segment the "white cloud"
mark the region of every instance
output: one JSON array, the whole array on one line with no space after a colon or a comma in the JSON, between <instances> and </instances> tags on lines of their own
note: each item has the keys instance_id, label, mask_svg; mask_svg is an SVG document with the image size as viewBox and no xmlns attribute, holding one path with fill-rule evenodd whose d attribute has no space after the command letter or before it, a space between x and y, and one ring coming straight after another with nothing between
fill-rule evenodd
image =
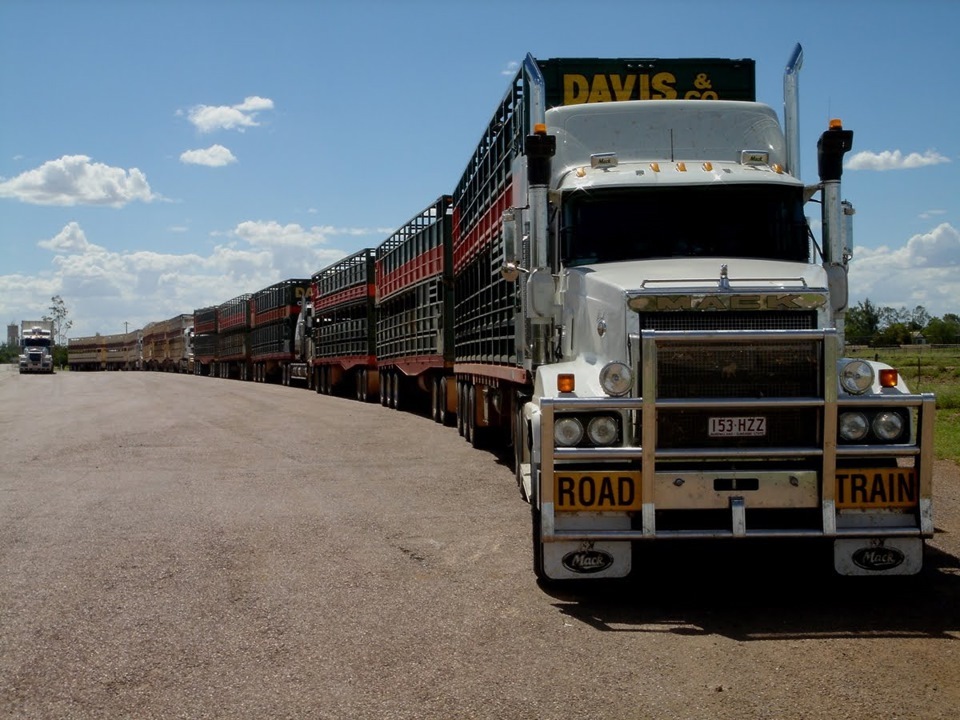
<instances>
[{"instance_id":1,"label":"white cloud","mask_svg":"<svg viewBox=\"0 0 960 720\"><path fill-rule=\"evenodd\" d=\"M189 109L186 114L187 118L200 132L207 133L223 129L236 129L242 132L246 127L255 127L260 125L257 118L259 112L273 109L274 105L272 100L255 96L249 96L241 103L230 106L218 106L198 105ZM183 115L182 111L177 113Z\"/></svg>"},{"instance_id":2,"label":"white cloud","mask_svg":"<svg viewBox=\"0 0 960 720\"><path fill-rule=\"evenodd\" d=\"M934 316L960 312L960 231L944 222L929 232L912 236L903 247L857 248L850 269L850 306L868 298L876 305L896 308L922 305Z\"/></svg>"},{"instance_id":3,"label":"white cloud","mask_svg":"<svg viewBox=\"0 0 960 720\"><path fill-rule=\"evenodd\" d=\"M183 152L180 157L180 161L185 164L189 164L202 165L212 167L220 167L237 162L236 158L228 148L218 144L215 144L206 149L190 150Z\"/></svg>"},{"instance_id":4,"label":"white cloud","mask_svg":"<svg viewBox=\"0 0 960 720\"><path fill-rule=\"evenodd\" d=\"M922 154L914 152L904 155L899 149L892 151L884 151L877 153L870 151L859 152L851 156L847 162L846 168L852 170L865 170L880 171L906 169L911 169L944 163L949 163L950 159L933 150L929 150Z\"/></svg>"},{"instance_id":5,"label":"white cloud","mask_svg":"<svg viewBox=\"0 0 960 720\"><path fill-rule=\"evenodd\" d=\"M51 238L40 240L37 245L52 252L50 267L36 276L0 275L0 315L10 318L38 316L46 312L53 294L63 296L73 323L71 337L123 332L125 322L132 329L209 305L219 304L244 293L251 293L287 278L306 278L348 253L330 245L335 236L349 234L330 227L304 227L272 221L246 221L219 235L218 244L201 252L179 254L149 251L114 251L90 241L78 222L70 222ZM349 229L352 234L376 234L377 243L386 235L374 230Z\"/></svg>"},{"instance_id":6,"label":"white cloud","mask_svg":"<svg viewBox=\"0 0 960 720\"><path fill-rule=\"evenodd\" d=\"M30 170L0 184L0 197L14 198L31 204L69 206L83 204L121 207L133 201L150 202L160 197L152 192L144 174L137 168L126 170L91 161L89 157L82 155L65 155L58 159L46 162L38 168Z\"/></svg>"},{"instance_id":7,"label":"white cloud","mask_svg":"<svg viewBox=\"0 0 960 720\"><path fill-rule=\"evenodd\" d=\"M506 76L512 76L516 75L520 65L517 61L509 61L504 70L502 70L500 74Z\"/></svg>"},{"instance_id":8,"label":"white cloud","mask_svg":"<svg viewBox=\"0 0 960 720\"><path fill-rule=\"evenodd\" d=\"M39 247L56 251L70 253L83 253L104 249L88 242L85 234L77 222L71 222L54 237L48 240L44 240L37 243Z\"/></svg>"}]
</instances>

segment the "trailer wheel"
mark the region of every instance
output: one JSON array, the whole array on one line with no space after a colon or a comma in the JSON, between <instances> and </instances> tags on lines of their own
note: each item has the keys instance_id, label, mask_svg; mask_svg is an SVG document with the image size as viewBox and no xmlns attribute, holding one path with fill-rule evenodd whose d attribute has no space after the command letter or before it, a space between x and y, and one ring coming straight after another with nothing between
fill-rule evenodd
<instances>
[{"instance_id":1,"label":"trailer wheel","mask_svg":"<svg viewBox=\"0 0 960 720\"><path fill-rule=\"evenodd\" d=\"M313 379L313 388L316 394L321 394L322 390L321 373L321 368L315 365L311 370L311 375Z\"/></svg>"},{"instance_id":2,"label":"trailer wheel","mask_svg":"<svg viewBox=\"0 0 960 720\"><path fill-rule=\"evenodd\" d=\"M381 406L386 407L388 406L388 374L382 370L379 373L379 399Z\"/></svg>"},{"instance_id":3,"label":"trailer wheel","mask_svg":"<svg viewBox=\"0 0 960 720\"><path fill-rule=\"evenodd\" d=\"M464 383L457 380L457 429L460 436L465 436L465 424L464 420L466 412L465 407Z\"/></svg>"},{"instance_id":4,"label":"trailer wheel","mask_svg":"<svg viewBox=\"0 0 960 720\"><path fill-rule=\"evenodd\" d=\"M485 448L492 428L478 426L477 421L477 387L472 384L469 388L468 413L468 424L469 440L472 447L479 449Z\"/></svg>"},{"instance_id":5,"label":"trailer wheel","mask_svg":"<svg viewBox=\"0 0 960 720\"><path fill-rule=\"evenodd\" d=\"M439 423L441 422L441 409L440 378L433 378L431 385L431 416L434 422Z\"/></svg>"},{"instance_id":6,"label":"trailer wheel","mask_svg":"<svg viewBox=\"0 0 960 720\"><path fill-rule=\"evenodd\" d=\"M448 388L448 378L446 376L439 378L438 385L439 389L438 410L438 422L445 426L449 426L453 425L455 418L452 413L448 412L447 406Z\"/></svg>"},{"instance_id":7,"label":"trailer wheel","mask_svg":"<svg viewBox=\"0 0 960 720\"><path fill-rule=\"evenodd\" d=\"M368 379L368 370L365 368L358 372L357 400L366 403L369 399L368 386L369 388Z\"/></svg>"},{"instance_id":8,"label":"trailer wheel","mask_svg":"<svg viewBox=\"0 0 960 720\"><path fill-rule=\"evenodd\" d=\"M402 376L400 372L396 372L392 374L392 390L391 407L396 410L399 410L403 409L404 400L401 388L401 380Z\"/></svg>"}]
</instances>

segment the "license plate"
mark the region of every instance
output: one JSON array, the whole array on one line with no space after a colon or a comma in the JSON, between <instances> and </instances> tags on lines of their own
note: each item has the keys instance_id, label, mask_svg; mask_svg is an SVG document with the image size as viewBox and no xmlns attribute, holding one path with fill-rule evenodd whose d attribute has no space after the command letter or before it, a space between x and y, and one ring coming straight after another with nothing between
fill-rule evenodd
<instances>
[{"instance_id":1,"label":"license plate","mask_svg":"<svg viewBox=\"0 0 960 720\"><path fill-rule=\"evenodd\" d=\"M761 437L766 435L766 418L761 416L752 417L710 417L708 431L709 437Z\"/></svg>"},{"instance_id":2,"label":"license plate","mask_svg":"<svg viewBox=\"0 0 960 720\"><path fill-rule=\"evenodd\" d=\"M566 511L637 511L642 508L641 495L641 473L634 471L612 473L572 472L568 473L558 472L554 473L555 510L559 512Z\"/></svg>"}]
</instances>

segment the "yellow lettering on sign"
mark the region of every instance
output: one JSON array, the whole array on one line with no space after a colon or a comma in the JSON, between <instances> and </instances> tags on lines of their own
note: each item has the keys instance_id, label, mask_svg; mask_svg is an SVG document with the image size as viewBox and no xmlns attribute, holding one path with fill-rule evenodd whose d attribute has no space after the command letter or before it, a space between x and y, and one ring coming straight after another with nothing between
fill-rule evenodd
<instances>
[{"instance_id":1,"label":"yellow lettering on sign","mask_svg":"<svg viewBox=\"0 0 960 720\"><path fill-rule=\"evenodd\" d=\"M642 509L641 494L640 473L632 470L613 474L589 473L555 473L554 478L555 488L555 510L559 512L568 511L636 511Z\"/></svg>"},{"instance_id":2,"label":"yellow lettering on sign","mask_svg":"<svg viewBox=\"0 0 960 720\"><path fill-rule=\"evenodd\" d=\"M610 78L614 91L615 97L617 101L623 101L630 100L632 95L633 89L636 82L636 76L631 74L624 78L618 75L612 75Z\"/></svg>"},{"instance_id":3,"label":"yellow lettering on sign","mask_svg":"<svg viewBox=\"0 0 960 720\"><path fill-rule=\"evenodd\" d=\"M912 508L917 506L919 499L919 485L916 471L912 468L883 468L877 469L839 470L836 474L836 505L838 509Z\"/></svg>"},{"instance_id":4,"label":"yellow lettering on sign","mask_svg":"<svg viewBox=\"0 0 960 720\"><path fill-rule=\"evenodd\" d=\"M610 102L612 98L606 79L605 75L595 75L591 83L591 88L588 102Z\"/></svg>"},{"instance_id":5,"label":"yellow lettering on sign","mask_svg":"<svg viewBox=\"0 0 960 720\"><path fill-rule=\"evenodd\" d=\"M587 79L584 75L576 74L565 74L563 78L564 86L564 105L581 104L586 102L589 94L589 83Z\"/></svg>"},{"instance_id":6,"label":"yellow lettering on sign","mask_svg":"<svg viewBox=\"0 0 960 720\"><path fill-rule=\"evenodd\" d=\"M677 99L677 92L673 86L677 82L675 77L672 73L662 72L654 75L652 81L652 87L656 92L652 95L652 99Z\"/></svg>"}]
</instances>

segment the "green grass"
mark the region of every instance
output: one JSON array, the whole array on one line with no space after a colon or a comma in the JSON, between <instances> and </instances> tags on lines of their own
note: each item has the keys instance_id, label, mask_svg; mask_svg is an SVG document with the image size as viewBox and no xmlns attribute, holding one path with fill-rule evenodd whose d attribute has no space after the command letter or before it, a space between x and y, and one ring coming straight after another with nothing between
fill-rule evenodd
<instances>
[{"instance_id":1,"label":"green grass","mask_svg":"<svg viewBox=\"0 0 960 720\"><path fill-rule=\"evenodd\" d=\"M898 369L902 378L913 392L933 392L936 396L937 415L935 430L935 451L938 458L951 460L960 463L960 347L932 348L921 346L912 346L897 348L848 348L846 356L880 360Z\"/></svg>"}]
</instances>

